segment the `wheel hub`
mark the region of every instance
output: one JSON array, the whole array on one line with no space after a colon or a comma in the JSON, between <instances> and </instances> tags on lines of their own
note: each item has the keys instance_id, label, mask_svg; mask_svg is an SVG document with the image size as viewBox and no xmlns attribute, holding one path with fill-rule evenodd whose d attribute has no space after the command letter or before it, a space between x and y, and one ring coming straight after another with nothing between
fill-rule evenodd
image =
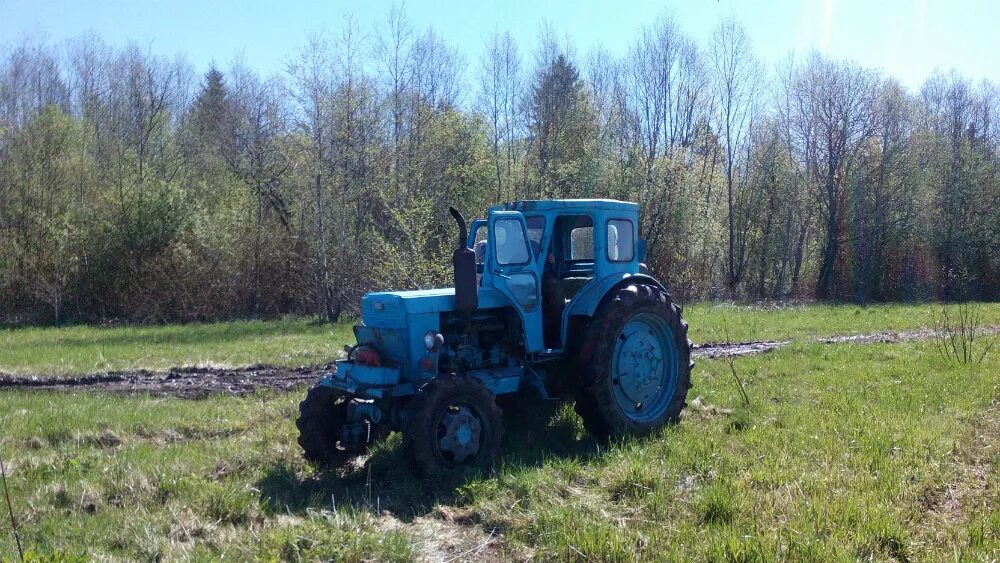
<instances>
[{"instance_id":1,"label":"wheel hub","mask_svg":"<svg viewBox=\"0 0 1000 563\"><path fill-rule=\"evenodd\" d=\"M438 442L442 455L454 463L461 463L474 456L479 452L482 423L480 419L467 404L449 406L441 419L438 435Z\"/></svg>"},{"instance_id":2,"label":"wheel hub","mask_svg":"<svg viewBox=\"0 0 1000 563\"><path fill-rule=\"evenodd\" d=\"M627 325L626 330L622 333L625 338L618 355L618 367L616 375L620 381L623 393L630 401L638 406L650 400L659 390L662 380L662 366L663 354L659 343L651 331L643 327L638 328Z\"/></svg>"},{"instance_id":3,"label":"wheel hub","mask_svg":"<svg viewBox=\"0 0 1000 563\"><path fill-rule=\"evenodd\" d=\"M611 368L616 400L625 413L635 419L657 416L657 412L665 407L671 394L675 376L675 368L667 358L675 355L670 329L660 318L649 315L640 314L628 322L621 331L615 344Z\"/></svg>"}]
</instances>

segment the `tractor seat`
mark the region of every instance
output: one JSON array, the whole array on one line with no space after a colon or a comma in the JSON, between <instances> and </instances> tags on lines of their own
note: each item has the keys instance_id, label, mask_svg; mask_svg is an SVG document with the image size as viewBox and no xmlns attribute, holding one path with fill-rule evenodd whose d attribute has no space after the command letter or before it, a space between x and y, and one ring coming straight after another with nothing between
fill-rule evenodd
<instances>
[{"instance_id":1,"label":"tractor seat","mask_svg":"<svg viewBox=\"0 0 1000 563\"><path fill-rule=\"evenodd\" d=\"M593 279L589 277L567 277L559 280L559 284L567 301L571 300L576 294L581 289Z\"/></svg>"}]
</instances>

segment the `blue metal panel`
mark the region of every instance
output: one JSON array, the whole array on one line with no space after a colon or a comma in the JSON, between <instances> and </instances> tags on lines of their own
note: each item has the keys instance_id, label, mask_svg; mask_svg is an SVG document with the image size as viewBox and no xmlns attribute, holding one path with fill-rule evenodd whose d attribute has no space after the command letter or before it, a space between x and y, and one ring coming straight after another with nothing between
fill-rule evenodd
<instances>
[{"instance_id":1,"label":"blue metal panel","mask_svg":"<svg viewBox=\"0 0 1000 563\"><path fill-rule=\"evenodd\" d=\"M531 258L525 263L500 265L495 252L490 252L490 269L484 273L483 286L490 286L503 293L511 303L515 303L514 307L522 321L525 345L529 352L537 352L545 349L542 333L542 309L539 305L540 301L540 278L539 269L543 261L537 261ZM531 308L516 304L515 300L518 296L511 282L518 281L519 274L533 278L533 288L535 295ZM490 245L494 244L496 222L500 220L514 220L526 231L525 222L522 214L511 211L502 211L493 210L489 213Z\"/></svg>"},{"instance_id":2,"label":"blue metal panel","mask_svg":"<svg viewBox=\"0 0 1000 563\"><path fill-rule=\"evenodd\" d=\"M353 383L359 386L372 385L394 385L399 381L400 375L400 370L395 368L368 366L359 364L345 360L340 360L336 362L336 372L334 379Z\"/></svg>"},{"instance_id":3,"label":"blue metal panel","mask_svg":"<svg viewBox=\"0 0 1000 563\"><path fill-rule=\"evenodd\" d=\"M581 315L592 316L601 301L610 289L626 280L639 282L653 285L663 288L662 284L653 277L643 274L634 274L626 272L621 272L606 277L586 285L577 295L573 301L564 312L564 337L565 333L566 320L573 315Z\"/></svg>"},{"instance_id":4,"label":"blue metal panel","mask_svg":"<svg viewBox=\"0 0 1000 563\"><path fill-rule=\"evenodd\" d=\"M575 212L582 210L601 210L638 215L638 204L634 203L608 199L564 199L562 200L527 200L507 203L490 207L488 211L547 211L555 213L562 213L569 209Z\"/></svg>"},{"instance_id":5,"label":"blue metal panel","mask_svg":"<svg viewBox=\"0 0 1000 563\"><path fill-rule=\"evenodd\" d=\"M403 327L392 323L406 323L402 315L420 313L440 313L454 310L454 288L369 293L362 299L362 312L365 324L377 326L369 321L369 315L381 322L389 322L388 327L397 328ZM486 309L511 305L509 299L493 287L481 287L479 291L479 308ZM377 309L378 303L382 303L381 309ZM392 321L386 321L387 316Z\"/></svg>"},{"instance_id":6,"label":"blue metal panel","mask_svg":"<svg viewBox=\"0 0 1000 563\"><path fill-rule=\"evenodd\" d=\"M408 330L392 328L382 328L363 325L354 326L354 333L358 344L369 345L377 350L384 363L399 366L405 365L409 362L408 349L408 343L409 337Z\"/></svg>"},{"instance_id":7,"label":"blue metal panel","mask_svg":"<svg viewBox=\"0 0 1000 563\"><path fill-rule=\"evenodd\" d=\"M362 298L361 305L361 313L365 324L372 327L402 329L406 328L405 321L404 301L398 294L383 292L381 293L369 293Z\"/></svg>"},{"instance_id":8,"label":"blue metal panel","mask_svg":"<svg viewBox=\"0 0 1000 563\"><path fill-rule=\"evenodd\" d=\"M466 373L469 375L475 377L481 380L488 389L495 395L502 395L517 392L524 373L523 367L510 367L508 368L473 370Z\"/></svg>"},{"instance_id":9,"label":"blue metal panel","mask_svg":"<svg viewBox=\"0 0 1000 563\"><path fill-rule=\"evenodd\" d=\"M362 398L374 399L383 397L384 393L385 387L377 385L362 385L352 379L348 374L357 365L338 362L338 368L336 373L331 373L324 376L320 381L320 385L333 388Z\"/></svg>"}]
</instances>

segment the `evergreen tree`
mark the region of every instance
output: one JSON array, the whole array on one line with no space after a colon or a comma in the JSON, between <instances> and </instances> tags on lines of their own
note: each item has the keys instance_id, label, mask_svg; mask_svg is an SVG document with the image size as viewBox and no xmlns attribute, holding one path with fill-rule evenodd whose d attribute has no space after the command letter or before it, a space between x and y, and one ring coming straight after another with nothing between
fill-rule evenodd
<instances>
[{"instance_id":1,"label":"evergreen tree","mask_svg":"<svg viewBox=\"0 0 1000 563\"><path fill-rule=\"evenodd\" d=\"M223 140L230 111L230 103L229 96L222 72L213 65L206 74L201 89L192 106L191 117L191 124L197 140L196 146L199 151L207 149L218 151Z\"/></svg>"},{"instance_id":2,"label":"evergreen tree","mask_svg":"<svg viewBox=\"0 0 1000 563\"><path fill-rule=\"evenodd\" d=\"M537 76L533 87L530 117L534 156L537 166L537 197L566 197L588 193L592 189L596 170L594 166L596 119L585 86L576 67L561 53Z\"/></svg>"}]
</instances>

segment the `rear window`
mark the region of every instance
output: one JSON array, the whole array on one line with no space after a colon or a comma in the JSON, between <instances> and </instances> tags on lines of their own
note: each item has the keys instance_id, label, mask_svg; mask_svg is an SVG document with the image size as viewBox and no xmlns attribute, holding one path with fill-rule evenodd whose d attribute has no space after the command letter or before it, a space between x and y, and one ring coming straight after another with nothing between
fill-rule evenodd
<instances>
[{"instance_id":1,"label":"rear window","mask_svg":"<svg viewBox=\"0 0 1000 563\"><path fill-rule=\"evenodd\" d=\"M594 256L594 250L593 227L591 226L572 228L570 239L570 259L575 260L593 260Z\"/></svg>"},{"instance_id":2,"label":"rear window","mask_svg":"<svg viewBox=\"0 0 1000 563\"><path fill-rule=\"evenodd\" d=\"M612 219L607 222L607 256L610 261L615 262L625 262L633 260L634 256L634 231L632 222L628 220L618 219Z\"/></svg>"}]
</instances>

